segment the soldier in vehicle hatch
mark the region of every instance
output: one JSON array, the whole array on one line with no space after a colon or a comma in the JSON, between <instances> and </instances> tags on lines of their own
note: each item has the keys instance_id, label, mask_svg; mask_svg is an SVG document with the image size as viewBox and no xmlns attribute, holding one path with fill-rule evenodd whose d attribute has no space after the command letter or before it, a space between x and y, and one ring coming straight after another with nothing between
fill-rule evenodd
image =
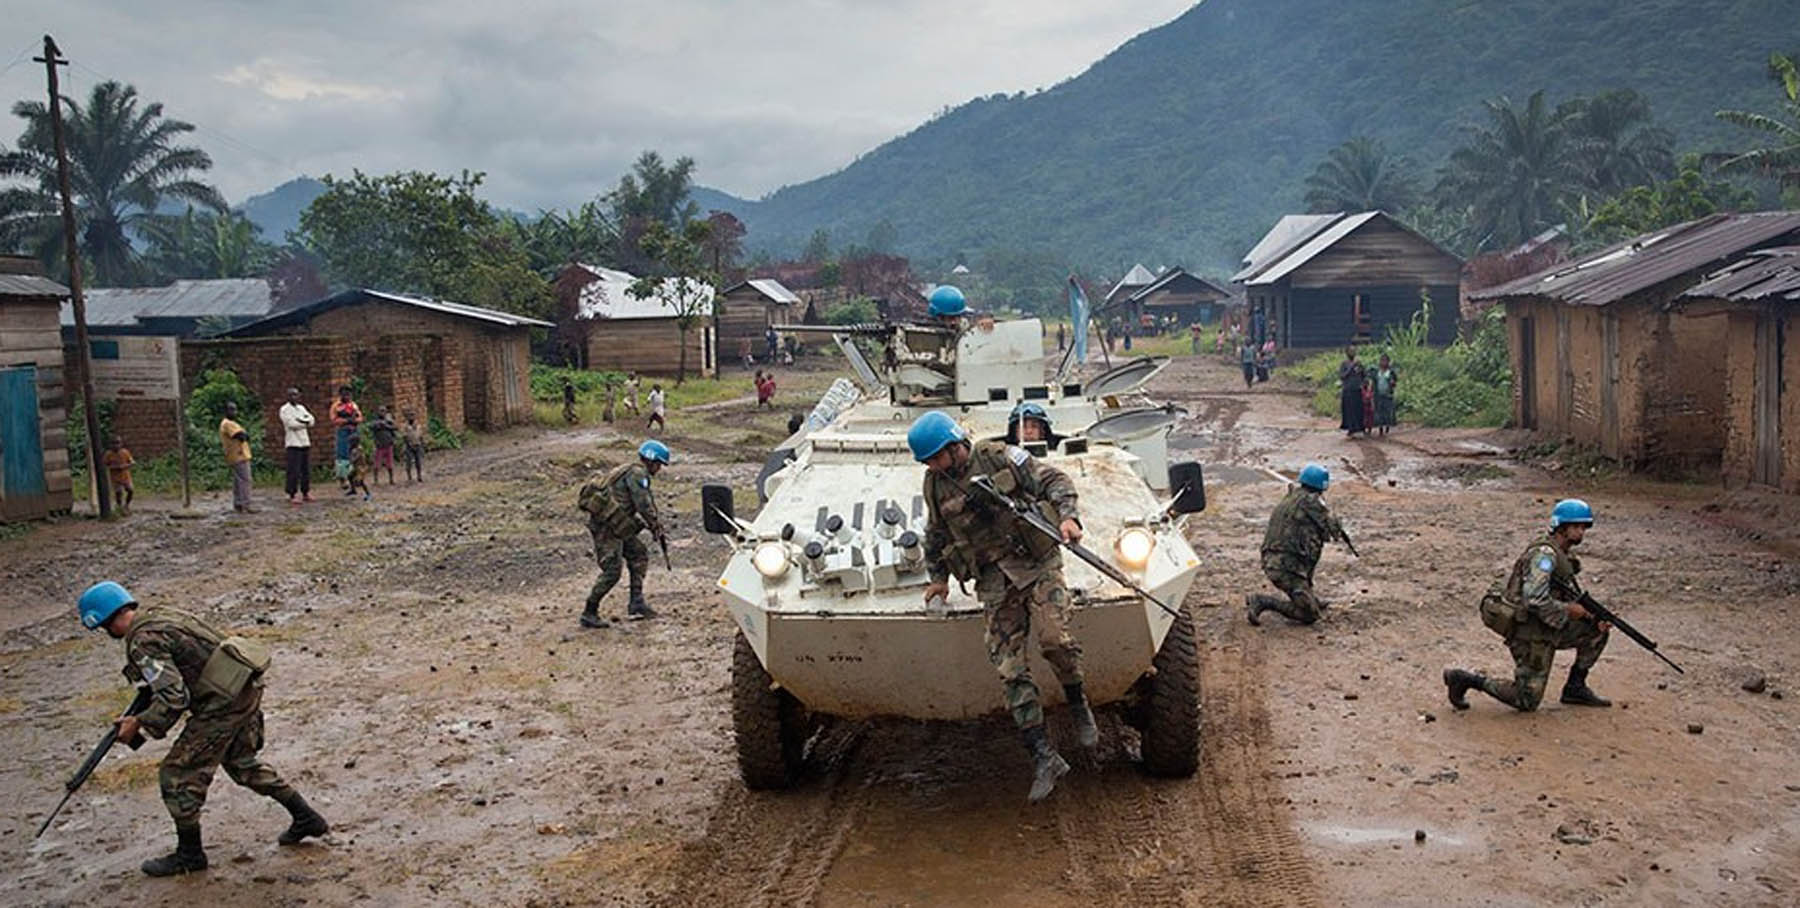
<instances>
[{"instance_id":1,"label":"soldier in vehicle hatch","mask_svg":"<svg viewBox=\"0 0 1800 908\"><path fill-rule=\"evenodd\" d=\"M619 582L622 564L629 574L628 618L633 620L657 617L644 599L643 584L650 554L638 535L646 528L657 542L665 539L665 531L650 494L650 479L671 461L670 449L660 441L650 440L639 446L637 460L621 464L581 489L577 505L588 514L588 523L600 572L586 600L580 623L584 628L608 627L608 622L598 616L598 603Z\"/></svg>"},{"instance_id":2,"label":"soldier in vehicle hatch","mask_svg":"<svg viewBox=\"0 0 1800 908\"><path fill-rule=\"evenodd\" d=\"M1553 506L1549 533L1533 542L1515 562L1510 572L1494 582L1483 599L1479 610L1484 625L1502 636L1515 662L1515 677L1505 682L1463 669L1447 669L1443 675L1450 703L1459 710L1469 708L1465 693L1475 688L1520 711L1534 711L1540 705L1557 649L1576 649L1576 656L1559 699L1562 704L1601 707L1612 705L1588 687L1587 676L1609 640L1609 624L1596 620L1579 601L1583 593L1576 578L1581 566L1570 550L1581 543L1593 520L1593 510L1581 499L1566 499Z\"/></svg>"},{"instance_id":3,"label":"soldier in vehicle hatch","mask_svg":"<svg viewBox=\"0 0 1800 908\"><path fill-rule=\"evenodd\" d=\"M1285 594L1285 598L1261 594L1246 595L1247 618L1251 625L1260 625L1260 612L1276 611L1294 622L1309 625L1317 621L1327 605L1313 593L1312 576L1325 543L1336 538L1348 539L1341 525L1324 504L1321 496L1329 484L1329 474L1321 465L1307 464L1299 475L1298 482L1276 507L1269 520L1261 550L1263 571L1271 583Z\"/></svg>"},{"instance_id":4,"label":"soldier in vehicle hatch","mask_svg":"<svg viewBox=\"0 0 1800 908\"><path fill-rule=\"evenodd\" d=\"M1034 458L1018 446L988 440L974 445L948 415L934 410L918 418L908 432L908 443L915 460L927 465L922 492L928 508L925 554L930 580L923 593L927 602L948 595L950 576L973 581L986 613L986 640L990 659L1002 677L1005 701L1034 761L1030 801L1046 798L1070 767L1048 740L1038 687L1031 676L1027 647L1033 638L1065 689L1081 747L1091 749L1098 744L1098 730L1084 694L1080 644L1066 631L1071 601L1062 576L1060 547L1048 537L1022 528L1015 532L1000 523L1011 518L1005 506L971 485L971 478L984 475L1001 494L1036 505L1059 526L1065 541L1079 541L1082 535L1076 491L1066 474Z\"/></svg>"}]
</instances>

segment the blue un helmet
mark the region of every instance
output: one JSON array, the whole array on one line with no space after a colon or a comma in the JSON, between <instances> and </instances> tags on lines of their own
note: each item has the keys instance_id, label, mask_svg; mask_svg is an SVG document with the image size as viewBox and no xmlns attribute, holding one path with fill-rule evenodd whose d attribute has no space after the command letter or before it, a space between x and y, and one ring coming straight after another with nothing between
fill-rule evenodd
<instances>
[{"instance_id":1,"label":"blue un helmet","mask_svg":"<svg viewBox=\"0 0 1800 908\"><path fill-rule=\"evenodd\" d=\"M963 293L956 287L951 285L941 285L932 292L929 298L929 312L934 317L962 316L967 310L966 300Z\"/></svg>"},{"instance_id":2,"label":"blue un helmet","mask_svg":"<svg viewBox=\"0 0 1800 908\"><path fill-rule=\"evenodd\" d=\"M98 629L124 607L136 605L136 599L120 584L113 581L103 581L90 586L78 599L78 608L82 625L90 630Z\"/></svg>"},{"instance_id":3,"label":"blue un helmet","mask_svg":"<svg viewBox=\"0 0 1800 908\"><path fill-rule=\"evenodd\" d=\"M965 434L950 416L940 411L932 411L918 417L908 431L907 440L915 460L922 463L941 451L949 444L965 440Z\"/></svg>"},{"instance_id":4,"label":"blue un helmet","mask_svg":"<svg viewBox=\"0 0 1800 908\"><path fill-rule=\"evenodd\" d=\"M1577 524L1592 525L1594 521L1592 508L1583 500L1574 498L1558 501L1553 507L1550 524L1553 530L1565 524Z\"/></svg>"},{"instance_id":5,"label":"blue un helmet","mask_svg":"<svg viewBox=\"0 0 1800 908\"><path fill-rule=\"evenodd\" d=\"M671 450L663 443L656 440L648 440L640 445L637 452L641 459L655 462L667 466L671 460Z\"/></svg>"},{"instance_id":6,"label":"blue un helmet","mask_svg":"<svg viewBox=\"0 0 1800 908\"><path fill-rule=\"evenodd\" d=\"M1329 484L1329 473L1324 467L1315 463L1310 463L1305 465L1299 474L1298 479L1300 485L1321 492L1325 491Z\"/></svg>"}]
</instances>

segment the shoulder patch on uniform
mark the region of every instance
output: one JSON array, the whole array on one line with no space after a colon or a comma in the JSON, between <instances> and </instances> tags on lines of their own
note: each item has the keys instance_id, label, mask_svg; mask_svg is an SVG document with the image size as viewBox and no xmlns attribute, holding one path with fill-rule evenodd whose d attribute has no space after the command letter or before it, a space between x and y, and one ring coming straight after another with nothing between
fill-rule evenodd
<instances>
[{"instance_id":1,"label":"shoulder patch on uniform","mask_svg":"<svg viewBox=\"0 0 1800 908\"><path fill-rule=\"evenodd\" d=\"M1022 466L1029 458L1029 454L1023 448L1013 445L1008 445L1006 448L1007 458L1016 466Z\"/></svg>"},{"instance_id":2,"label":"shoulder patch on uniform","mask_svg":"<svg viewBox=\"0 0 1800 908\"><path fill-rule=\"evenodd\" d=\"M1548 572L1552 570L1555 561L1548 555L1542 555L1536 563L1537 568L1542 571Z\"/></svg>"},{"instance_id":3,"label":"shoulder patch on uniform","mask_svg":"<svg viewBox=\"0 0 1800 908\"><path fill-rule=\"evenodd\" d=\"M639 483L642 487L647 489L650 484L648 477L644 477L639 479Z\"/></svg>"}]
</instances>

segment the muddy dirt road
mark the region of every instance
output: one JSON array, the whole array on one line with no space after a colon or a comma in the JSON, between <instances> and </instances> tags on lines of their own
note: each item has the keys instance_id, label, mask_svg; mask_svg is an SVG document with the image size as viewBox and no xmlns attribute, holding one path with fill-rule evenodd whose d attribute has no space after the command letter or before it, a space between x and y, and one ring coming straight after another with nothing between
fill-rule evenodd
<instances>
[{"instance_id":1,"label":"muddy dirt road","mask_svg":"<svg viewBox=\"0 0 1800 908\"><path fill-rule=\"evenodd\" d=\"M373 504L336 500L255 514L173 522L153 500L118 525L73 520L0 543L0 793L13 808L0 833L0 899L9 904L86 904L120 897L153 904L624 904L877 905L1792 904L1800 890L1800 633L1800 568L1791 503L1512 462L1504 433L1403 431L1383 441L1348 440L1302 410L1306 395L1277 381L1245 393L1228 364L1183 357L1151 389L1189 409L1173 443L1208 466L1210 508L1189 525L1208 570L1189 597L1203 636L1203 772L1192 781L1151 781L1134 768L1129 732L1103 715L1106 744L1043 806L1023 804L1025 755L1002 720L960 726L881 721L840 726L818 744L803 783L785 794L749 794L737 783L727 710L732 627L710 590L723 550L698 530L697 485L726 480L742 499L787 416L736 404L672 418L678 461L658 487L674 514L673 575L654 565L648 590L663 619L582 632L573 621L594 569L573 493L585 471L628 455L636 438L612 429L516 432L434 458L426 485L377 488ZM113 755L41 841L29 837L110 714L126 702L116 643L85 634L73 621L73 595L97 577L120 578L145 600L178 603L278 643L267 695L269 758L333 820L326 842L283 850L272 843L286 815L220 777L206 810L210 871L187 879L145 881L135 865L171 844L154 777L165 743ZM1592 677L1616 708L1516 715L1475 693L1469 713L1450 711L1437 676L1447 664L1503 670L1505 651L1473 616L1479 593L1529 539L1556 496L1588 496L1602 514L1584 554L1588 587L1618 604L1689 671L1681 676L1616 638ZM1364 555L1328 550L1317 579L1332 608L1314 628L1244 624L1240 599L1262 582L1253 553L1282 487L1266 470L1291 472L1310 459L1333 469L1332 502ZM782 382L790 402L830 380L817 373ZM1750 672L1767 676L1764 694L1739 688Z\"/></svg>"}]
</instances>

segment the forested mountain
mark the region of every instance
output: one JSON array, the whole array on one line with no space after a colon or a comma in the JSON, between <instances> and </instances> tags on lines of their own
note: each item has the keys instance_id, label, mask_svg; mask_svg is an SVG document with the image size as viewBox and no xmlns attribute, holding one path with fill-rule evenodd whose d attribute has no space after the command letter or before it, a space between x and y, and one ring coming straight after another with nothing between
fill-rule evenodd
<instances>
[{"instance_id":1,"label":"forested mountain","mask_svg":"<svg viewBox=\"0 0 1800 908\"><path fill-rule=\"evenodd\" d=\"M318 196L325 191L324 183L309 177L300 177L289 181L265 193L249 197L238 208L247 218L261 228L261 236L266 241L278 244L284 242L288 231L298 229L301 212Z\"/></svg>"},{"instance_id":2,"label":"forested mountain","mask_svg":"<svg viewBox=\"0 0 1800 908\"><path fill-rule=\"evenodd\" d=\"M1070 265L1114 274L1134 260L1226 271L1281 213L1303 210L1304 179L1333 146L1357 135L1374 136L1434 172L1464 126L1482 117L1482 100L1504 94L1519 99L1544 88L1552 101L1615 88L1633 88L1649 99L1658 124L1674 132L1678 151L1731 147L1749 139L1712 116L1720 108L1770 109L1776 93L1766 72L1770 52L1800 50L1800 14L1790 0L1208 0L1174 21L1135 37L1076 77L1041 92L978 98L874 149L840 172L782 189L760 202L737 202L721 193L708 194L702 207L730 209L748 224L747 249L794 253L818 227L829 231L834 246L862 241L884 219L898 230L898 247L924 264L1022 251L1064 257Z\"/></svg>"}]
</instances>

